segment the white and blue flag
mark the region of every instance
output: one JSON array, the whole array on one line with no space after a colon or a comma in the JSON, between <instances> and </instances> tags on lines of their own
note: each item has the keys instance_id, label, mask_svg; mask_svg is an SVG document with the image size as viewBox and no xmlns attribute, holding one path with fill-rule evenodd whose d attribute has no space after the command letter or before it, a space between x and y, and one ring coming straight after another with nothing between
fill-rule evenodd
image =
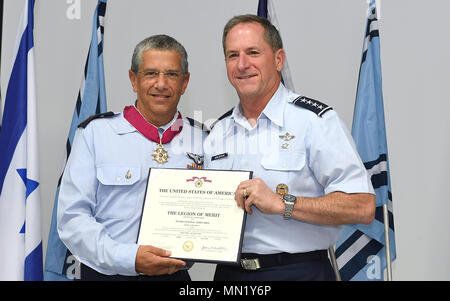
<instances>
[{"instance_id":1,"label":"white and blue flag","mask_svg":"<svg viewBox=\"0 0 450 301\"><path fill-rule=\"evenodd\" d=\"M383 272L386 267L384 218L383 213L383 205L387 204L388 210L391 260L395 260L395 246L391 188L383 102L381 65L380 58L380 44L376 5L374 0L370 4L362 55L352 127L352 134L360 156L369 174L376 193L376 207L375 220L370 225L351 225L345 226L342 234L336 246L336 256L342 280L383 280Z\"/></svg>"},{"instance_id":2,"label":"white and blue flag","mask_svg":"<svg viewBox=\"0 0 450 301\"><path fill-rule=\"evenodd\" d=\"M36 98L34 68L34 43L33 39L34 7L34 0L26 0L19 28L15 51L15 57L7 89L0 136L0 280L29 281L43 280L40 201L38 140Z\"/></svg>"},{"instance_id":3,"label":"white and blue flag","mask_svg":"<svg viewBox=\"0 0 450 301\"><path fill-rule=\"evenodd\" d=\"M271 0L259 0L258 4L257 13L258 16L263 17L267 19L276 27L279 32L280 30L278 20L276 16L274 4ZM291 76L290 71L288 64L287 58L286 56L284 66L282 70L282 82L290 91L295 91Z\"/></svg>"},{"instance_id":4,"label":"white and blue flag","mask_svg":"<svg viewBox=\"0 0 450 301\"><path fill-rule=\"evenodd\" d=\"M66 144L66 157L63 165L64 167L70 154L71 148L76 130L79 124L93 114L103 113L107 111L103 59L103 45L104 21L106 10L106 4L107 0L99 0L96 9L94 13L91 42L83 76L75 107L68 137ZM57 186L52 218L46 255L44 278L47 281L59 281L79 279L79 262L70 252L61 241L58 234L56 225L59 190L62 175L62 171Z\"/></svg>"}]
</instances>

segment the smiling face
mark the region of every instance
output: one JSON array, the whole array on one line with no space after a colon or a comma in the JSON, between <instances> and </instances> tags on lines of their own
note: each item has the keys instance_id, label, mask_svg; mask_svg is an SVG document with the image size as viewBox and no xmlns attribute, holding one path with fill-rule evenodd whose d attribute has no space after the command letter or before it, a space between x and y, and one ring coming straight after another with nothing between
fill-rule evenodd
<instances>
[{"instance_id":1,"label":"smiling face","mask_svg":"<svg viewBox=\"0 0 450 301\"><path fill-rule=\"evenodd\" d=\"M129 75L134 91L137 95L137 107L141 114L151 123L156 126L160 126L168 123L175 115L180 98L184 93L187 87L189 80L189 73L183 74L181 66L181 56L177 51L171 50L162 50L150 49L142 52L142 59L137 74L130 70ZM160 73L156 76L149 76L156 72Z\"/></svg>"},{"instance_id":2,"label":"smiling face","mask_svg":"<svg viewBox=\"0 0 450 301\"><path fill-rule=\"evenodd\" d=\"M267 103L278 88L281 78L281 72L284 62L285 55L283 49L279 49L274 51L264 37L264 30L263 26L255 22L248 23L240 23L233 27L228 33L226 37L226 44L225 55L228 79L238 93L241 102L252 102Z\"/></svg>"}]
</instances>

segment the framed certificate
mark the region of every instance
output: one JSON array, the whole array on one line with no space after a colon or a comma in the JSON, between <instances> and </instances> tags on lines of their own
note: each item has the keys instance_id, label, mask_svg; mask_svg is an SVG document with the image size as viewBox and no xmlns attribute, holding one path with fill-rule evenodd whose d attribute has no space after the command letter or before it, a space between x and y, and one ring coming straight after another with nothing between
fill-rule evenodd
<instances>
[{"instance_id":1,"label":"framed certificate","mask_svg":"<svg viewBox=\"0 0 450 301\"><path fill-rule=\"evenodd\" d=\"M235 191L239 183L252 177L252 171L234 171L212 170L150 168L141 219L137 243L141 245L152 245L172 252L171 257L193 262L201 262L238 264L241 251L246 218L246 212L237 206L234 196Z\"/></svg>"}]
</instances>

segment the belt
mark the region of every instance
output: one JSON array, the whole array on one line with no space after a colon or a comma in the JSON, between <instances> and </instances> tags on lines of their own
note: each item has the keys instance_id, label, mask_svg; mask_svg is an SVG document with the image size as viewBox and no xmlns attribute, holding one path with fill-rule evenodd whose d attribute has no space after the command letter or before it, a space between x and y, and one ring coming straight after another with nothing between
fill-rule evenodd
<instances>
[{"instance_id":1,"label":"belt","mask_svg":"<svg viewBox=\"0 0 450 301\"><path fill-rule=\"evenodd\" d=\"M258 270L262 268L292 264L304 262L316 261L326 259L328 259L328 255L327 250L318 250L309 252L301 253L288 253L266 254L242 253L240 263L242 269L247 270Z\"/></svg>"}]
</instances>

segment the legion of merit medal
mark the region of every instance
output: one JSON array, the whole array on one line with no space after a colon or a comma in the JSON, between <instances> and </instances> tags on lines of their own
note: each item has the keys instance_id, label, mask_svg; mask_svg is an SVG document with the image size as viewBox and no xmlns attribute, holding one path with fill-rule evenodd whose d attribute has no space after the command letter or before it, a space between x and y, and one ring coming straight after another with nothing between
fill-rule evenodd
<instances>
[{"instance_id":1,"label":"legion of merit medal","mask_svg":"<svg viewBox=\"0 0 450 301\"><path fill-rule=\"evenodd\" d=\"M146 138L153 142L157 143L157 148L152 152L153 159L159 164L163 164L167 162L169 157L168 152L163 146L165 144L170 143L172 139L182 131L183 126L183 122L181 114L179 111L176 119L171 126L162 133L162 137L159 136L158 128L147 121L137 109L135 106L126 106L124 110L123 116L134 128Z\"/></svg>"},{"instance_id":2,"label":"legion of merit medal","mask_svg":"<svg viewBox=\"0 0 450 301\"><path fill-rule=\"evenodd\" d=\"M168 158L169 158L167 150L165 150L162 144L158 144L152 155L154 160L158 163L161 164L168 162Z\"/></svg>"}]
</instances>

